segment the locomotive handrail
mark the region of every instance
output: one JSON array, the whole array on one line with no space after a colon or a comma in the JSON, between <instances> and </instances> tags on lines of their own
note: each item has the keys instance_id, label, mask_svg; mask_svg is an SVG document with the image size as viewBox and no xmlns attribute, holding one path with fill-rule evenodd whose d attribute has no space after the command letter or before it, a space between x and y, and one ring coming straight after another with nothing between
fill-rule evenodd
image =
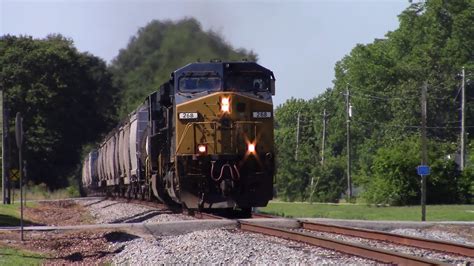
<instances>
[{"instance_id":1,"label":"locomotive handrail","mask_svg":"<svg viewBox=\"0 0 474 266\"><path fill-rule=\"evenodd\" d=\"M217 137L216 133L217 123L215 122L188 122L185 127L184 131L181 137L177 147L176 150L178 152L190 128L193 126L201 124L213 124L214 126L213 130L214 130L213 136L214 138L214 152L218 152L216 150L217 147L215 146L216 140L215 138ZM256 138L257 134L257 125L262 124L262 122L258 121L236 121L232 124L240 125L243 124L247 124L254 125L254 138ZM196 146L196 141L194 137L193 140L193 145ZM236 132L238 128L236 126L235 130ZM234 138L233 134L231 134L231 137Z\"/></svg>"},{"instance_id":2,"label":"locomotive handrail","mask_svg":"<svg viewBox=\"0 0 474 266\"><path fill-rule=\"evenodd\" d=\"M233 123L238 125L241 124L253 124L254 126L254 138L258 137L257 136L257 126L258 124L262 124L262 122L258 121L236 121ZM236 132L240 128L236 127L235 130L235 131L237 134L238 136L238 132ZM234 138L232 133L231 138L233 138ZM234 148L237 149L237 146ZM232 139L231 140L232 143ZM233 131L234 133L234 130Z\"/></svg>"},{"instance_id":3,"label":"locomotive handrail","mask_svg":"<svg viewBox=\"0 0 474 266\"><path fill-rule=\"evenodd\" d=\"M192 126L200 124L214 124L214 149L216 149L216 144L215 146L216 140L216 133L217 123L215 122L191 122L187 123L184 131L178 143L178 145L176 149L176 152L178 152L182 143L184 140L185 136L186 136L189 129ZM196 141L194 137L193 140L194 148L196 145L195 141Z\"/></svg>"}]
</instances>

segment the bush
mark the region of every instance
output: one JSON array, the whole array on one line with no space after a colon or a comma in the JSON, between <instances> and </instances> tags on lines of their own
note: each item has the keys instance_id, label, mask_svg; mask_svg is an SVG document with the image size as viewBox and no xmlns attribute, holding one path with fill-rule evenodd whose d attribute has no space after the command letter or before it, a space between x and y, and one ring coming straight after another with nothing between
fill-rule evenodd
<instances>
[{"instance_id":1,"label":"bush","mask_svg":"<svg viewBox=\"0 0 474 266\"><path fill-rule=\"evenodd\" d=\"M69 186L66 188L67 194L68 192L69 197L79 197L80 195L80 194L79 190L77 186Z\"/></svg>"},{"instance_id":2,"label":"bush","mask_svg":"<svg viewBox=\"0 0 474 266\"><path fill-rule=\"evenodd\" d=\"M314 167L312 172L312 176L315 176L313 187L309 187L309 201L314 202L339 202L340 196L344 193L346 188L347 188L345 176L345 161L343 157L328 157L325 162L325 165L322 167Z\"/></svg>"},{"instance_id":3,"label":"bush","mask_svg":"<svg viewBox=\"0 0 474 266\"><path fill-rule=\"evenodd\" d=\"M360 178L365 189L362 195L369 203L379 204L402 205L419 204L420 201L421 177L417 175L416 168L420 163L420 149L419 138L415 136L381 148L376 153L372 164L369 171L361 174ZM458 170L455 161L446 156L451 153L456 149L448 144L439 143L433 141L428 144L429 154L429 164L431 168L431 173L427 178L427 203L433 204L450 203L462 203L466 201L465 182L470 178L463 178Z\"/></svg>"}]
</instances>

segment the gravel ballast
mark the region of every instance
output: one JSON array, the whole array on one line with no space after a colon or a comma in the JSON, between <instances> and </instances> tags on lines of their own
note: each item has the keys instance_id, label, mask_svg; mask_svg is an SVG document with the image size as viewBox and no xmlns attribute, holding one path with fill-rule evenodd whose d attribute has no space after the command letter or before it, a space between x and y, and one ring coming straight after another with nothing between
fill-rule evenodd
<instances>
[{"instance_id":1,"label":"gravel ballast","mask_svg":"<svg viewBox=\"0 0 474 266\"><path fill-rule=\"evenodd\" d=\"M392 233L403 235L423 238L444 241L448 241L462 244L467 245L473 245L474 247L474 242L468 239L457 234L439 230L434 230L412 229L407 229L401 228L393 230L389 231Z\"/></svg>"},{"instance_id":2,"label":"gravel ballast","mask_svg":"<svg viewBox=\"0 0 474 266\"><path fill-rule=\"evenodd\" d=\"M334 264L338 263L349 264L371 264L375 262L358 257L345 255L334 251L276 238L250 233L246 233L236 230L213 229L172 236L165 236L158 239L150 238L135 238L110 244L110 250L122 250L113 257L113 263L117 265L186 264L192 263L207 264L211 263L254 264ZM133 222L154 223L194 219L191 217L180 214L173 214L163 210L157 210L151 207L130 203L125 203L109 200L82 200L76 202L89 210L96 223L129 223Z\"/></svg>"},{"instance_id":3,"label":"gravel ballast","mask_svg":"<svg viewBox=\"0 0 474 266\"><path fill-rule=\"evenodd\" d=\"M94 218L96 223L100 224L111 223L137 223L141 222L146 223L152 223L165 222L194 219L195 218L181 214L170 213L169 211L163 210L158 210L155 208L132 203L126 203L109 200L94 200L88 201L83 200L75 202L86 207Z\"/></svg>"},{"instance_id":4,"label":"gravel ballast","mask_svg":"<svg viewBox=\"0 0 474 266\"><path fill-rule=\"evenodd\" d=\"M349 264L377 264L370 260L300 243L254 233L243 232L236 229L213 229L175 235L136 237L109 242L109 250L118 251L114 254L111 262L115 265L187 264ZM194 219L188 216L138 204L101 199L76 201L90 212L96 223L150 223L170 222ZM394 251L449 263L460 264L472 263L473 259L439 252L353 237L302 230L311 233L345 241L364 244L373 247L387 249ZM465 244L472 245L472 243L458 235L443 230L409 229L394 229L392 233L416 236L426 238L454 241Z\"/></svg>"},{"instance_id":5,"label":"gravel ballast","mask_svg":"<svg viewBox=\"0 0 474 266\"><path fill-rule=\"evenodd\" d=\"M282 239L250 233L245 233L235 230L214 229L175 236L169 236L158 239L137 239L126 242L112 244L113 249L123 248L123 250L114 257L113 262L116 265L184 264L196 263L201 264L274 264L374 264L375 262L361 258L342 254L334 251L311 246L300 243L288 241Z\"/></svg>"},{"instance_id":6,"label":"gravel ballast","mask_svg":"<svg viewBox=\"0 0 474 266\"><path fill-rule=\"evenodd\" d=\"M453 264L459 264L474 263L474 258L465 257L454 254L446 253L425 249L395 244L389 242L372 240L367 239L358 237L349 236L338 234L314 231L302 229L298 229L294 231L309 233L313 235L320 236L328 238L340 240L346 242L356 243L365 245L371 247L381 249L389 250L418 257L421 257L446 263Z\"/></svg>"}]
</instances>

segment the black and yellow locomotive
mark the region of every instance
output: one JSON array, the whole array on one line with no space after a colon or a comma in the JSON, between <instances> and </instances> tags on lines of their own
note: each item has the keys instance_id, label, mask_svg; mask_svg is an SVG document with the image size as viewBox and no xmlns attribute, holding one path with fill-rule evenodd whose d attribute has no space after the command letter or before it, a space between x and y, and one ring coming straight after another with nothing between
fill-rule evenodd
<instances>
[{"instance_id":1,"label":"black and yellow locomotive","mask_svg":"<svg viewBox=\"0 0 474 266\"><path fill-rule=\"evenodd\" d=\"M273 194L274 159L273 112L272 96L275 91L275 78L271 71L253 62L212 62L210 63L192 63L173 72L169 81L162 85L158 91L149 95L143 104L116 129L115 140L111 145L117 148L106 148L100 155L103 146L111 142L110 137L102 143L98 156L92 153L85 159L83 174L83 182L85 186L114 187L124 194L154 195L162 201L171 204L180 204L189 209L239 209L248 211L252 207L266 206ZM138 169L133 176L127 161L123 162L119 158L136 160ZM137 126L129 126L128 136L126 124L133 125L130 118L138 119L143 112L147 114L147 121L138 121ZM105 177L116 181L103 182ZM95 166L96 177L92 172Z\"/></svg>"}]
</instances>

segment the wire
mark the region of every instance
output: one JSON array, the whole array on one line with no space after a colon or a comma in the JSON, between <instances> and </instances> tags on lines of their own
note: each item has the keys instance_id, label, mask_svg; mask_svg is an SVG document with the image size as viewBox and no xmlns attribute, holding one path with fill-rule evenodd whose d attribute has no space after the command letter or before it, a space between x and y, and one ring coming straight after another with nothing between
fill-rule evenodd
<instances>
[{"instance_id":1,"label":"wire","mask_svg":"<svg viewBox=\"0 0 474 266\"><path fill-rule=\"evenodd\" d=\"M350 96L352 97L379 100L389 101L392 100L417 100L420 98L418 97L391 97L381 97L355 91L353 91ZM427 98L431 100L440 100L444 101L452 98L452 96L440 97L432 97L428 96ZM450 102L455 103L456 99L457 98L455 98L448 102Z\"/></svg>"},{"instance_id":2,"label":"wire","mask_svg":"<svg viewBox=\"0 0 474 266\"><path fill-rule=\"evenodd\" d=\"M460 126L426 126L427 129L458 129L463 128ZM383 126L388 127L408 128L414 128L418 129L422 128L422 126L406 125L395 125L385 124ZM353 120L353 122L360 123L375 125L382 126L382 125L380 123L376 123L368 121L357 120ZM465 126L465 128L474 128L474 126Z\"/></svg>"},{"instance_id":3,"label":"wire","mask_svg":"<svg viewBox=\"0 0 474 266\"><path fill-rule=\"evenodd\" d=\"M380 97L367 94L358 92L352 92L352 97L368 98L371 99L383 100L387 101L392 100L403 100L403 98L393 97L392 98L388 97Z\"/></svg>"},{"instance_id":4,"label":"wire","mask_svg":"<svg viewBox=\"0 0 474 266\"><path fill-rule=\"evenodd\" d=\"M412 97L395 97L384 95L380 96L366 93L363 88L356 87L352 87L350 88L357 89L359 90L357 91L351 91L351 95L356 94L360 96L358 97L364 97L372 99L388 101L389 100L415 100L419 99L420 96ZM454 103L455 102L459 94L460 90L460 85L459 88L455 97L450 96L438 97L429 96L429 90L428 93L428 99L433 100L439 100L443 101L445 100L452 99ZM437 89L444 88L445 90L446 86L443 84L440 84L436 85L429 85L429 87L427 88L433 89ZM380 95L384 93L376 91L375 91L370 92L375 93ZM343 91L341 94L346 95Z\"/></svg>"}]
</instances>

